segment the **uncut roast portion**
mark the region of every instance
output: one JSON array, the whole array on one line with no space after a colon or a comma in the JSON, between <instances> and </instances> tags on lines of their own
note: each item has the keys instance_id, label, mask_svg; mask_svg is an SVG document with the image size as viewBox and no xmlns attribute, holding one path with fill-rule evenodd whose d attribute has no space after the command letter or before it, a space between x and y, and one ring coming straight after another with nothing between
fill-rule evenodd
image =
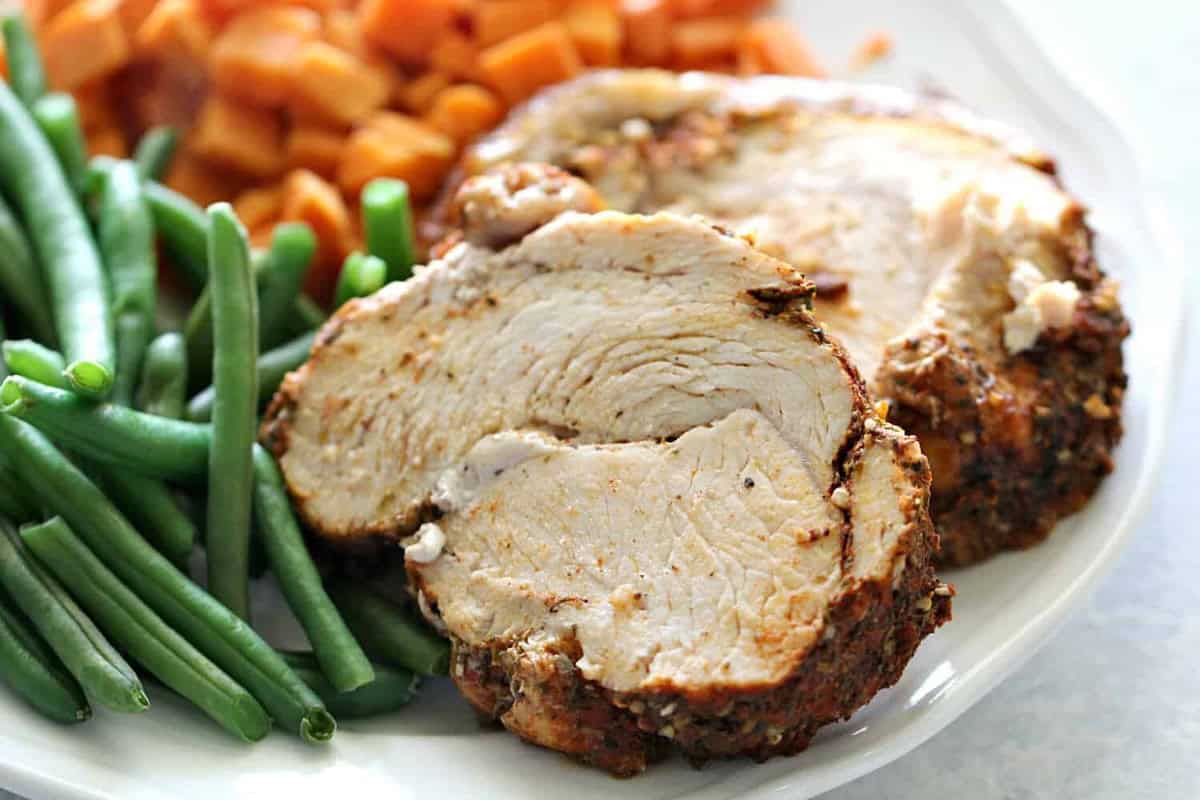
<instances>
[{"instance_id":1,"label":"uncut roast portion","mask_svg":"<svg viewBox=\"0 0 1200 800\"><path fill-rule=\"evenodd\" d=\"M698 214L754 240L757 247L803 270L817 287L815 316L848 350L875 397L890 404L889 418L918 438L934 469L933 510L946 564L969 564L1000 550L1034 544L1088 499L1112 465L1110 452L1121 436L1120 409L1125 382L1120 345L1128 330L1114 287L1095 263L1083 209L1057 182L1050 159L1017 136L944 102L913 97L897 90L779 77L750 78L634 70L598 72L544 92L466 154L462 172L468 176L505 162L553 163L589 181L614 210Z\"/></svg>"},{"instance_id":2,"label":"uncut roast portion","mask_svg":"<svg viewBox=\"0 0 1200 800\"><path fill-rule=\"evenodd\" d=\"M468 181L458 196L461 239L412 279L345 306L324 329L309 363L286 380L263 428L305 521L321 536L344 545L387 539L403 541L410 587L426 617L453 642L452 677L470 702L520 736L620 774L633 774L675 746L695 761L742 754L759 759L803 750L819 726L846 717L898 678L920 641L949 616L951 591L934 576L937 541L928 513L930 471L915 439L877 418L855 369L807 311L815 287L795 269L700 221L664 213L645 216L593 211L598 201L584 183L545 167L514 167Z\"/></svg>"}]
</instances>

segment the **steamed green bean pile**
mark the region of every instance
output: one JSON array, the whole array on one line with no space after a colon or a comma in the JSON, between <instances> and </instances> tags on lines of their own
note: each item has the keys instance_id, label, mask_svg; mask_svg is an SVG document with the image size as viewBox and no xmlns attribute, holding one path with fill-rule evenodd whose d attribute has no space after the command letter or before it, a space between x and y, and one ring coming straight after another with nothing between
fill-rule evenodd
<instances>
[{"instance_id":1,"label":"steamed green bean pile","mask_svg":"<svg viewBox=\"0 0 1200 800\"><path fill-rule=\"evenodd\" d=\"M70 96L48 93L40 56L24 20L17 14L2 21L11 80L0 84L0 517L0 681L45 717L63 723L86 723L95 705L125 713L144 713L152 706L142 679L168 687L234 736L251 743L279 727L311 742L327 742L336 732L335 713L351 718L394 712L412 699L422 674L445 674L449 650L413 613L332 578L313 561L275 458L255 442L260 413L287 373L306 361L326 312L300 292L317 247L312 230L300 223L282 223L264 252L252 252L243 226L227 202L203 209L156 181L169 167L178 137L168 127L147 131L133 159L89 158ZM364 191L369 252L354 255L338 291L338 303L376 291L385 281L411 275L412 233L406 186L386 180ZM256 560L267 568L309 641L311 653L278 652L259 633L251 600ZM193 294L186 326L163 323L172 316L160 302L158 274L172 269Z\"/></svg>"}]
</instances>

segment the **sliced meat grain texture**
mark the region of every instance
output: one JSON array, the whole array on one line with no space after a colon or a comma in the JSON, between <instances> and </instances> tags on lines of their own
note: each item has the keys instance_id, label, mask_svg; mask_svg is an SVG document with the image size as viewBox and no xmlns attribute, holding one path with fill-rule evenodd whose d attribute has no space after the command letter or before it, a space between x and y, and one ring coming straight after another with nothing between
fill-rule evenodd
<instances>
[{"instance_id":1,"label":"sliced meat grain texture","mask_svg":"<svg viewBox=\"0 0 1200 800\"><path fill-rule=\"evenodd\" d=\"M546 167L513 167L467 181L457 198L462 237L414 278L344 307L322 332L309 364L287 379L263 426L300 511L311 528L337 544L373 537L403 541L411 587L427 617L453 644L452 676L470 702L520 736L621 774L635 774L674 745L695 761L740 754L761 758L803 750L819 726L846 717L897 678L919 642L949 616L949 591L934 574L935 536L928 513L930 472L915 439L875 417L861 380L840 346L826 338L807 311L814 288L797 270L694 218L593 211L598 201L586 184Z\"/></svg>"},{"instance_id":2,"label":"sliced meat grain texture","mask_svg":"<svg viewBox=\"0 0 1200 800\"><path fill-rule=\"evenodd\" d=\"M913 97L899 90L779 77L740 79L706 74L629 70L594 73L543 93L467 153L462 170L467 176L506 162L537 161L558 165L591 182L611 208L628 212L698 214L754 240L757 247L803 270L818 288L814 317L846 347L876 397L890 404L890 419L918 437L934 468L933 511L946 564L967 564L1004 549L1035 544L1064 516L1080 508L1112 467L1110 452L1121 436L1120 410L1125 381L1120 344L1129 331L1111 281L1098 269L1082 207L1056 181L1051 160L1021 137L944 102Z\"/></svg>"}]
</instances>

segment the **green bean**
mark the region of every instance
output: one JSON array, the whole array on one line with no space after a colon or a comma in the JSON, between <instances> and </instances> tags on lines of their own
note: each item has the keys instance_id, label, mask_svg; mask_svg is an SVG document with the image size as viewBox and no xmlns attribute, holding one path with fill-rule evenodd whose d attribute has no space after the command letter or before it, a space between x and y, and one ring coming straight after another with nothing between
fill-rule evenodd
<instances>
[{"instance_id":1,"label":"green bean","mask_svg":"<svg viewBox=\"0 0 1200 800\"><path fill-rule=\"evenodd\" d=\"M187 483L197 482L207 475L208 455L211 438L211 426L169 419L139 412L110 403L92 403L72 393L46 386L19 376L9 376L0 387L0 412L24 419L67 448L97 461L131 469L145 476Z\"/></svg>"},{"instance_id":2,"label":"green bean","mask_svg":"<svg viewBox=\"0 0 1200 800\"><path fill-rule=\"evenodd\" d=\"M155 181L147 181L144 186L145 197L151 209L157 232L173 264L182 271L183 275L194 288L203 287L207 280L207 220L204 210L188 198Z\"/></svg>"},{"instance_id":3,"label":"green bean","mask_svg":"<svg viewBox=\"0 0 1200 800\"><path fill-rule=\"evenodd\" d=\"M157 550L177 566L186 571L187 563L198 537L196 524L180 507L169 487L161 482L109 465L99 465L96 469L102 485L114 503Z\"/></svg>"},{"instance_id":4,"label":"green bean","mask_svg":"<svg viewBox=\"0 0 1200 800\"><path fill-rule=\"evenodd\" d=\"M73 592L116 642L160 681L192 702L227 730L246 741L258 741L269 732L271 722L265 710L248 692L173 629L99 560L58 516L46 523L23 527L21 535L27 545Z\"/></svg>"},{"instance_id":5,"label":"green bean","mask_svg":"<svg viewBox=\"0 0 1200 800\"><path fill-rule=\"evenodd\" d=\"M2 24L4 45L10 85L16 95L24 105L31 106L45 94L47 82L43 65L35 39L23 14L17 13L5 17Z\"/></svg>"},{"instance_id":6,"label":"green bean","mask_svg":"<svg viewBox=\"0 0 1200 800\"><path fill-rule=\"evenodd\" d=\"M354 253L346 258L338 278L335 291L335 306L340 306L352 299L372 294L384 286L387 280L387 265L377 256Z\"/></svg>"},{"instance_id":7,"label":"green bean","mask_svg":"<svg viewBox=\"0 0 1200 800\"><path fill-rule=\"evenodd\" d=\"M208 500L206 543L209 592L245 620L249 617L248 555L253 487L252 449L256 433L256 357L258 352L256 294L246 232L228 203L218 203L209 208L209 270L213 311L214 345L213 367L215 396L209 463Z\"/></svg>"},{"instance_id":8,"label":"green bean","mask_svg":"<svg viewBox=\"0 0 1200 800\"><path fill-rule=\"evenodd\" d=\"M0 449L28 481L37 499L64 520L123 582L175 629L252 694L281 725L311 741L324 741L331 738L337 726L319 699L287 666L279 656L244 622L195 584L144 541L98 488L35 429L8 416L0 414Z\"/></svg>"},{"instance_id":9,"label":"green bean","mask_svg":"<svg viewBox=\"0 0 1200 800\"><path fill-rule=\"evenodd\" d=\"M5 598L0 598L0 677L29 704L50 719L63 723L78 723L91 719L92 713L83 692L79 686Z\"/></svg>"},{"instance_id":10,"label":"green bean","mask_svg":"<svg viewBox=\"0 0 1200 800\"><path fill-rule=\"evenodd\" d=\"M263 267L258 273L259 319L259 333L260 347L264 349L273 347L287 338L287 322L292 314L317 247L317 240L310 227L302 223L284 223L275 227Z\"/></svg>"},{"instance_id":11,"label":"green bean","mask_svg":"<svg viewBox=\"0 0 1200 800\"><path fill-rule=\"evenodd\" d=\"M361 196L362 211L367 251L371 254L380 258L387 264L387 281L401 281L411 276L415 258L414 233L408 186L404 181L388 178L377 178L366 185Z\"/></svg>"},{"instance_id":12,"label":"green bean","mask_svg":"<svg viewBox=\"0 0 1200 800\"><path fill-rule=\"evenodd\" d=\"M46 275L60 347L68 363L67 374L75 390L97 398L106 395L111 388L115 356L112 338L112 324L103 269L85 218L50 147L42 137L32 119L6 85L0 83L0 184L22 215Z\"/></svg>"},{"instance_id":13,"label":"green bean","mask_svg":"<svg viewBox=\"0 0 1200 800\"><path fill-rule=\"evenodd\" d=\"M138 408L147 413L175 419L183 417L187 393L186 350L183 335L173 331L162 334L152 341L146 350L138 394Z\"/></svg>"},{"instance_id":14,"label":"green bean","mask_svg":"<svg viewBox=\"0 0 1200 800\"><path fill-rule=\"evenodd\" d=\"M421 678L408 670L372 664L376 679L350 692L340 692L323 676L316 659L312 653L282 652L283 658L296 673L322 698L330 712L340 719L360 719L391 713L408 704L415 696Z\"/></svg>"},{"instance_id":15,"label":"green bean","mask_svg":"<svg viewBox=\"0 0 1200 800\"><path fill-rule=\"evenodd\" d=\"M264 448L256 446L254 450L255 483L254 504L257 529L263 541L270 566L290 607L305 630L324 674L338 691L347 692L371 682L375 678L370 663L323 587L321 579L306 547L275 460Z\"/></svg>"},{"instance_id":16,"label":"green bean","mask_svg":"<svg viewBox=\"0 0 1200 800\"><path fill-rule=\"evenodd\" d=\"M127 161L118 161L105 173L100 210L99 239L101 253L109 271L112 288L112 307L115 314L133 312L153 319L157 304L157 271L154 253L154 225L152 215L143 195L142 185L134 165Z\"/></svg>"},{"instance_id":17,"label":"green bean","mask_svg":"<svg viewBox=\"0 0 1200 800\"><path fill-rule=\"evenodd\" d=\"M447 642L433 633L413 616L409 610L395 605L365 588L339 581L329 591L351 630L369 653L389 663L407 668L419 674L442 675L447 674L449 661L449 647Z\"/></svg>"},{"instance_id":18,"label":"green bean","mask_svg":"<svg viewBox=\"0 0 1200 800\"><path fill-rule=\"evenodd\" d=\"M69 388L69 384L64 374L65 362L61 354L32 340L6 340L0 347L3 353L4 361L10 373L28 378L48 386L65 390Z\"/></svg>"},{"instance_id":19,"label":"green bean","mask_svg":"<svg viewBox=\"0 0 1200 800\"><path fill-rule=\"evenodd\" d=\"M211 285L206 285L197 296L185 321L183 331L186 348L189 387L202 385L211 382L213 361L214 344Z\"/></svg>"},{"instance_id":20,"label":"green bean","mask_svg":"<svg viewBox=\"0 0 1200 800\"><path fill-rule=\"evenodd\" d=\"M0 308L0 382L9 375L6 361L2 353L3 344L7 341L7 331L2 313L4 308Z\"/></svg>"},{"instance_id":21,"label":"green bean","mask_svg":"<svg viewBox=\"0 0 1200 800\"><path fill-rule=\"evenodd\" d=\"M256 363L259 408L265 406L271 399L287 374L298 368L308 359L316 335L314 331L300 336L296 339L260 355ZM207 422L211 417L213 401L215 396L214 388L209 386L191 399L188 404L187 412L188 418L196 422Z\"/></svg>"},{"instance_id":22,"label":"green bean","mask_svg":"<svg viewBox=\"0 0 1200 800\"><path fill-rule=\"evenodd\" d=\"M138 173L142 178L157 180L162 178L167 172L174 155L178 142L178 134L174 128L167 126L156 126L143 134L136 147L134 157Z\"/></svg>"},{"instance_id":23,"label":"green bean","mask_svg":"<svg viewBox=\"0 0 1200 800\"><path fill-rule=\"evenodd\" d=\"M69 184L77 194L84 190L87 170L87 148L76 103L71 94L56 92L40 97L30 108L31 113L56 155Z\"/></svg>"},{"instance_id":24,"label":"green bean","mask_svg":"<svg viewBox=\"0 0 1200 800\"><path fill-rule=\"evenodd\" d=\"M149 708L149 702L135 673L56 580L28 555L16 531L6 521L0 520L0 582L76 679L90 698L107 707L124 712L139 712Z\"/></svg>"},{"instance_id":25,"label":"green bean","mask_svg":"<svg viewBox=\"0 0 1200 800\"><path fill-rule=\"evenodd\" d=\"M117 370L113 401L131 406L146 348L154 332L154 317L157 305L157 269L154 248L154 227L149 209L143 197L141 183L134 165L127 161L118 161L106 172L100 208L99 238L100 250L110 278L112 310L116 323Z\"/></svg>"},{"instance_id":26,"label":"green bean","mask_svg":"<svg viewBox=\"0 0 1200 800\"><path fill-rule=\"evenodd\" d=\"M297 299L293 308L294 314L289 321L288 332L294 335L299 335L320 328L328 318L328 314L312 298L301 294Z\"/></svg>"},{"instance_id":27,"label":"green bean","mask_svg":"<svg viewBox=\"0 0 1200 800\"><path fill-rule=\"evenodd\" d=\"M36 511L29 502L24 487L19 478L7 465L0 463L0 515L19 522L23 522L33 518Z\"/></svg>"},{"instance_id":28,"label":"green bean","mask_svg":"<svg viewBox=\"0 0 1200 800\"><path fill-rule=\"evenodd\" d=\"M41 272L37 265L23 229L4 200L0 196L0 293L25 320L34 336L46 343L53 344L56 336Z\"/></svg>"},{"instance_id":29,"label":"green bean","mask_svg":"<svg viewBox=\"0 0 1200 800\"><path fill-rule=\"evenodd\" d=\"M111 401L124 406L132 406L147 348L154 334L153 321L139 314L126 313L117 316L115 332L116 348L116 373L113 385Z\"/></svg>"}]
</instances>

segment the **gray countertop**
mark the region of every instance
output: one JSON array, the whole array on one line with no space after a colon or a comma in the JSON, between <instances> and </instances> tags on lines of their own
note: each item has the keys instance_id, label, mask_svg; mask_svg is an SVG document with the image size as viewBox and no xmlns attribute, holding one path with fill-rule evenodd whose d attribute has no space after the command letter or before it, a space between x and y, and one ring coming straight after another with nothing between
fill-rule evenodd
<instances>
[{"instance_id":1,"label":"gray countertop","mask_svg":"<svg viewBox=\"0 0 1200 800\"><path fill-rule=\"evenodd\" d=\"M904 800L928 797L994 800L1147 798L1193 800L1200 797L1200 559L1198 467L1190 460L1200 439L1200 329L1193 314L1176 411L1176 427L1152 507L1129 551L1084 609L1074 615L1055 639L1001 686L944 731L903 759L825 796L821 800ZM1195 2L1164 0L1124 3L1089 0L1009 0L1038 39L1070 75L1100 88L1099 99L1120 118L1144 162L1150 192L1162 203L1187 255L1200 253L1200 19Z\"/></svg>"}]
</instances>

